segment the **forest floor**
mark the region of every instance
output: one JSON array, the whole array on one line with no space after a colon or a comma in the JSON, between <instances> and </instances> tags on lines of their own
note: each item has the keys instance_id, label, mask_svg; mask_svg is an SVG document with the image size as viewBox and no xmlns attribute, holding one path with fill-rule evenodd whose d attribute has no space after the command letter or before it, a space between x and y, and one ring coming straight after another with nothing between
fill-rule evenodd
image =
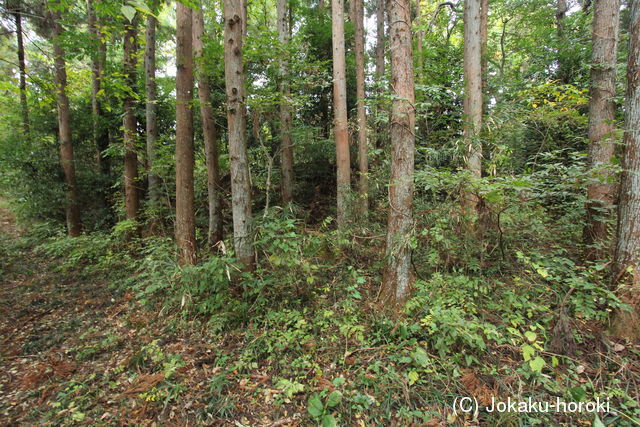
<instances>
[{"instance_id":1,"label":"forest floor","mask_svg":"<svg viewBox=\"0 0 640 427\"><path fill-rule=\"evenodd\" d=\"M212 343L207 344L206 332L183 328L177 333L170 316L160 317L141 308L131 295L110 289L106 282L78 280L74 273L59 271L55 262L44 259L35 251L33 242L22 240L11 213L0 205L0 245L10 249L0 265L0 338L0 425L72 424L137 425L192 425L196 423L221 424L203 416L210 380L220 368L213 368ZM249 419L242 415L243 399L259 384L264 387L268 378L256 374L238 383L232 393L240 398L235 406L241 425L284 425L295 423L288 413L276 414L265 404L263 416L260 404L254 401L250 407Z\"/></svg>"},{"instance_id":2,"label":"forest floor","mask_svg":"<svg viewBox=\"0 0 640 427\"><path fill-rule=\"evenodd\" d=\"M220 332L204 321L180 313L181 304L144 303L127 286L116 286L105 274L88 273L81 264L91 265L91 261L64 262L60 257L48 256L39 246L44 240L31 230L19 230L13 215L0 203L0 425L178 425L292 426L307 425L378 425L413 426L470 425L639 425L640 346L607 339L601 324L574 319L573 325L584 338L572 351L576 357L565 357L544 350L539 336L530 329L512 339L489 339L519 333L509 325L532 314L521 314L505 322L514 309L493 293L513 288L530 295L530 285L481 287L467 278L442 280L432 277L435 294L417 293L435 307L440 307L434 298L447 298L435 333L427 329L429 316L393 321L375 315L376 307L368 302L377 290L360 271L348 270L360 286L346 286L353 298L332 298L338 279L326 285L311 285L319 290L313 301L299 309L273 308L261 316ZM492 397L535 396L539 401L589 399L597 393L613 396L616 409L604 414L480 414L480 423L450 410L456 396L472 396L488 407ZM478 319L489 319L484 323L464 323L451 301L464 286L471 298L479 292L491 306L461 304ZM546 317L554 314L556 307L530 305L524 297L510 303L526 312L534 309ZM460 337L470 340L462 347ZM494 311L504 305L504 314ZM535 368L536 359L544 364Z\"/></svg>"}]
</instances>

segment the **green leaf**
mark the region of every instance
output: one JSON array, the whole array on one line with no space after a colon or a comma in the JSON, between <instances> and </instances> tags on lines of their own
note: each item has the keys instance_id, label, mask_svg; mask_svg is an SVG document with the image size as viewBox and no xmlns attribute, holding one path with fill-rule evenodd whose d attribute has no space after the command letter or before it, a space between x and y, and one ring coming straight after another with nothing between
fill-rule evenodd
<instances>
[{"instance_id":1,"label":"green leaf","mask_svg":"<svg viewBox=\"0 0 640 427\"><path fill-rule=\"evenodd\" d=\"M575 401L579 402L583 401L586 395L586 391L581 387L574 387L570 389L570 393L572 397Z\"/></svg>"},{"instance_id":2,"label":"green leaf","mask_svg":"<svg viewBox=\"0 0 640 427\"><path fill-rule=\"evenodd\" d=\"M333 427L337 426L336 420L335 419L332 414L325 414L322 418L322 426L325 427Z\"/></svg>"},{"instance_id":3,"label":"green leaf","mask_svg":"<svg viewBox=\"0 0 640 427\"><path fill-rule=\"evenodd\" d=\"M124 5L120 8L124 16L131 22L135 16L136 12L135 8L129 5Z\"/></svg>"},{"instance_id":4,"label":"green leaf","mask_svg":"<svg viewBox=\"0 0 640 427\"><path fill-rule=\"evenodd\" d=\"M342 398L342 393L339 391L335 390L328 396L326 404L327 408L331 408L337 405L341 402Z\"/></svg>"},{"instance_id":5,"label":"green leaf","mask_svg":"<svg viewBox=\"0 0 640 427\"><path fill-rule=\"evenodd\" d=\"M535 342L537 337L536 333L535 333L531 331L526 331L524 334L526 338L529 342Z\"/></svg>"},{"instance_id":6,"label":"green leaf","mask_svg":"<svg viewBox=\"0 0 640 427\"><path fill-rule=\"evenodd\" d=\"M407 375L407 376L409 379L409 385L413 385L419 378L419 374L415 371L410 371Z\"/></svg>"},{"instance_id":7,"label":"green leaf","mask_svg":"<svg viewBox=\"0 0 640 427\"><path fill-rule=\"evenodd\" d=\"M546 363L542 357L538 356L537 357L529 362L529 364L531 368L534 372L541 372Z\"/></svg>"},{"instance_id":8,"label":"green leaf","mask_svg":"<svg viewBox=\"0 0 640 427\"><path fill-rule=\"evenodd\" d=\"M314 418L318 418L322 415L324 411L324 407L320 398L318 394L314 393L308 400L308 411L310 415Z\"/></svg>"},{"instance_id":9,"label":"green leaf","mask_svg":"<svg viewBox=\"0 0 640 427\"><path fill-rule=\"evenodd\" d=\"M529 361L534 354L535 354L535 350L532 346L528 345L524 345L523 347L522 345L522 349L524 361Z\"/></svg>"},{"instance_id":10,"label":"green leaf","mask_svg":"<svg viewBox=\"0 0 640 427\"><path fill-rule=\"evenodd\" d=\"M413 358L417 364L421 366L422 367L426 367L429 363L429 357L425 350L421 347L417 347L414 353L413 354Z\"/></svg>"},{"instance_id":11,"label":"green leaf","mask_svg":"<svg viewBox=\"0 0 640 427\"><path fill-rule=\"evenodd\" d=\"M597 414L593 420L592 427L605 427L605 425L601 420Z\"/></svg>"}]
</instances>

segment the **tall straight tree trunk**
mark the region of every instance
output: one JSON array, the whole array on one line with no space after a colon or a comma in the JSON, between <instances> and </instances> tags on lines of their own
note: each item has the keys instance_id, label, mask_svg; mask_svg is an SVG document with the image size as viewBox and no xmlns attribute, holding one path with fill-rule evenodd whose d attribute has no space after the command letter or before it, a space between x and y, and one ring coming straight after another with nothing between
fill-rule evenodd
<instances>
[{"instance_id":1,"label":"tall straight tree trunk","mask_svg":"<svg viewBox=\"0 0 640 427\"><path fill-rule=\"evenodd\" d=\"M591 97L589 107L589 125L588 132L590 144L589 157L589 165L594 181L587 186L587 216L588 222L584 240L589 244L597 243L601 248L593 253L594 256L605 256L605 248L607 236L607 219L610 215L614 199L615 186L613 182L614 177L611 168L611 160L615 153L615 122L616 69L617 47L620 5L618 0L600 0L595 2L592 29Z\"/></svg>"},{"instance_id":2,"label":"tall straight tree trunk","mask_svg":"<svg viewBox=\"0 0 640 427\"><path fill-rule=\"evenodd\" d=\"M246 25L243 21L245 6L245 0L224 0L224 38L225 42L224 49L228 131L230 162L234 240L234 244L236 255L247 271L253 270L255 261L251 219L251 189L247 154L246 139L247 124L246 119L245 88L243 65L243 29Z\"/></svg>"},{"instance_id":3,"label":"tall straight tree trunk","mask_svg":"<svg viewBox=\"0 0 640 427\"><path fill-rule=\"evenodd\" d=\"M349 220L349 199L351 187L349 142L347 120L346 66L345 53L344 18L344 5L343 0L332 0L332 37L333 59L333 85L334 135L336 150L337 178L337 222L339 228L343 228Z\"/></svg>"},{"instance_id":4,"label":"tall straight tree trunk","mask_svg":"<svg viewBox=\"0 0 640 427\"><path fill-rule=\"evenodd\" d=\"M204 20L202 9L198 8L194 13L193 30L194 55L198 63L196 64L201 121L202 121L207 169L208 211L209 216L207 244L212 247L222 239L223 226L222 219L221 193L219 163L218 131L214 119L214 112L211 99L211 92L209 82L204 71L203 52Z\"/></svg>"},{"instance_id":5,"label":"tall straight tree trunk","mask_svg":"<svg viewBox=\"0 0 640 427\"><path fill-rule=\"evenodd\" d=\"M358 169L359 173L358 180L358 213L361 215L366 215L369 206L368 195L369 190L368 179L368 156L367 133L367 122L365 102L365 59L364 10L363 0L354 0L353 16L353 21L355 24L355 51L356 73L357 110L358 146Z\"/></svg>"},{"instance_id":6,"label":"tall straight tree trunk","mask_svg":"<svg viewBox=\"0 0 640 427\"><path fill-rule=\"evenodd\" d=\"M192 30L192 9L182 3L177 3L176 14L176 62L177 66L176 79L176 219L175 232L179 253L179 261L181 265L188 265L195 264L196 257L194 194L194 159L192 106L194 81L193 69Z\"/></svg>"},{"instance_id":7,"label":"tall straight tree trunk","mask_svg":"<svg viewBox=\"0 0 640 427\"><path fill-rule=\"evenodd\" d=\"M157 118L157 100L156 77L156 34L157 20L154 15L148 13L146 24L145 39L146 41L144 59L146 102L145 110L146 120L146 145L148 176L149 203L153 210L158 208L160 204L161 193L160 186L160 178L153 170L156 160L156 146L158 137ZM158 2L155 0L151 6L154 13L158 10Z\"/></svg>"},{"instance_id":8,"label":"tall straight tree trunk","mask_svg":"<svg viewBox=\"0 0 640 427\"><path fill-rule=\"evenodd\" d=\"M375 70L376 82L380 85L378 89L380 95L383 93L381 83L384 79L385 67L385 0L376 0L376 35L375 58ZM383 126L379 125L377 129L376 148L380 148L383 144ZM375 111L379 114L381 111L380 107L378 106Z\"/></svg>"},{"instance_id":9,"label":"tall straight tree trunk","mask_svg":"<svg viewBox=\"0 0 640 427\"><path fill-rule=\"evenodd\" d=\"M391 174L389 188L389 203L386 245L387 264L384 274L381 295L384 301L395 307L408 299L414 278L411 272L411 257L410 236L413 226L413 188L415 129L415 113L414 74L412 56L411 23L409 0L395 0L390 4L389 13L391 65L391 88L393 99L391 117L391 141L392 147Z\"/></svg>"},{"instance_id":10,"label":"tall straight tree trunk","mask_svg":"<svg viewBox=\"0 0 640 427\"><path fill-rule=\"evenodd\" d=\"M565 43L566 39L565 32L565 16L568 9L567 0L557 0L556 7L556 25L559 43L558 50L558 61L557 76L561 83L568 83L568 71L564 53L566 48Z\"/></svg>"},{"instance_id":11,"label":"tall straight tree trunk","mask_svg":"<svg viewBox=\"0 0 640 427\"><path fill-rule=\"evenodd\" d=\"M106 54L106 46L99 32L97 19L93 0L87 0L87 5L88 23L90 34L93 44L91 59L92 83L91 99L92 111L92 135L95 148L96 146L98 167L102 174L107 175L110 173L110 168L109 159L103 153L108 148L109 142L108 131L104 125L103 120L103 111L102 104L100 100L100 93L104 69L102 59L104 54ZM106 194L102 196L107 198Z\"/></svg>"},{"instance_id":12,"label":"tall straight tree trunk","mask_svg":"<svg viewBox=\"0 0 640 427\"><path fill-rule=\"evenodd\" d=\"M480 30L481 46L481 67L482 85L483 103L482 108L483 114L486 113L488 102L488 55L487 51L488 45L488 22L489 0L481 0Z\"/></svg>"},{"instance_id":13,"label":"tall straight tree trunk","mask_svg":"<svg viewBox=\"0 0 640 427\"><path fill-rule=\"evenodd\" d=\"M286 58L287 55L282 55L280 61L280 88L282 99L279 107L280 111L281 165L281 196L283 204L293 201L293 142L291 136L291 108L289 104L290 91L289 86L288 66ZM277 0L277 17L278 35L279 41L284 48L288 45L289 37L288 31L287 0Z\"/></svg>"},{"instance_id":14,"label":"tall straight tree trunk","mask_svg":"<svg viewBox=\"0 0 640 427\"><path fill-rule=\"evenodd\" d=\"M639 322L640 318L640 129L638 125L640 121L640 0L630 0L629 53L627 75L627 97L625 123L624 148L618 207L618 220L615 252L612 267L614 286L618 286L617 293L624 301L632 306L632 312L618 311L614 316L612 326L614 336L633 338L638 338L640 334Z\"/></svg>"},{"instance_id":15,"label":"tall straight tree trunk","mask_svg":"<svg viewBox=\"0 0 640 427\"><path fill-rule=\"evenodd\" d=\"M22 17L21 11L14 11L13 14L15 20L16 30L17 50L19 70L19 79L20 101L22 117L23 134L28 139L30 135L30 123L26 87L26 69L24 45L23 40Z\"/></svg>"},{"instance_id":16,"label":"tall straight tree trunk","mask_svg":"<svg viewBox=\"0 0 640 427\"><path fill-rule=\"evenodd\" d=\"M480 20L481 0L465 0L464 11L464 72L465 84L464 107L464 140L467 151L466 156L466 168L471 174L473 179L480 178L481 172L482 147L478 138L482 125L482 106L483 102L482 81ZM462 191L462 208L468 213L476 211L478 207L478 197L468 188Z\"/></svg>"},{"instance_id":17,"label":"tall straight tree trunk","mask_svg":"<svg viewBox=\"0 0 640 427\"><path fill-rule=\"evenodd\" d=\"M60 156L66 184L66 216L67 228L69 236L75 237L80 235L82 228L78 198L78 193L75 170L75 163L70 118L70 107L68 98L66 93L67 81L65 53L60 43L60 37L63 31L60 21L60 16L58 12L53 14L53 41L55 76L57 99L59 136L60 140Z\"/></svg>"},{"instance_id":18,"label":"tall straight tree trunk","mask_svg":"<svg viewBox=\"0 0 640 427\"><path fill-rule=\"evenodd\" d=\"M123 121L125 154L124 161L125 212L127 219L137 219L139 206L139 196L137 187L138 171L138 162L136 150L137 126L135 111L136 102L133 94L135 90L136 79L137 27L137 14L131 22L125 18L124 48L124 74L128 90L124 100L124 110Z\"/></svg>"},{"instance_id":19,"label":"tall straight tree trunk","mask_svg":"<svg viewBox=\"0 0 640 427\"><path fill-rule=\"evenodd\" d=\"M416 65L417 71L416 75L418 84L423 84L423 75L424 71L423 56L423 46L424 32L421 28L416 33L416 51L417 49ZM420 0L416 0L416 18L415 20L417 25L422 25L422 13L421 2Z\"/></svg>"}]
</instances>

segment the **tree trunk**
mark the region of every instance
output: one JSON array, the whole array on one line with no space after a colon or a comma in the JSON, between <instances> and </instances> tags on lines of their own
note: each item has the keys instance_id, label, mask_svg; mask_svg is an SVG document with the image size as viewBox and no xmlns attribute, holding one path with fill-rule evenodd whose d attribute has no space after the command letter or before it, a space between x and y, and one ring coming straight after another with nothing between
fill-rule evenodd
<instances>
[{"instance_id":1,"label":"tree trunk","mask_svg":"<svg viewBox=\"0 0 640 427\"><path fill-rule=\"evenodd\" d=\"M208 79L204 71L203 52L204 20L202 11L199 7L194 14L193 31L194 54L198 63L196 64L201 121L202 121L207 169L208 208L209 214L207 246L212 247L223 238L223 233L219 159L218 133L214 119L214 112L211 99L211 91Z\"/></svg>"},{"instance_id":2,"label":"tree trunk","mask_svg":"<svg viewBox=\"0 0 640 427\"><path fill-rule=\"evenodd\" d=\"M557 75L560 82L565 84L569 82L567 66L564 56L566 47L565 44L565 24L564 20L568 7L566 0L557 0L556 9L556 24L559 43L558 50L558 62Z\"/></svg>"},{"instance_id":3,"label":"tree trunk","mask_svg":"<svg viewBox=\"0 0 640 427\"><path fill-rule=\"evenodd\" d=\"M57 99L61 162L64 173L66 188L66 216L67 228L69 236L75 237L80 235L82 228L78 198L78 192L75 171L75 163L70 118L70 107L68 98L66 94L67 81L65 53L60 43L60 37L63 31L59 13L53 14L53 41L55 76Z\"/></svg>"},{"instance_id":4,"label":"tree trunk","mask_svg":"<svg viewBox=\"0 0 640 427\"><path fill-rule=\"evenodd\" d=\"M376 0L376 41L375 52L376 56L375 69L376 81L379 85L379 96L383 93L381 83L384 80L385 68L385 0ZM383 144L383 126L379 125L377 129L376 148L381 148ZM379 106L377 106L375 111L379 114L381 110Z\"/></svg>"},{"instance_id":5,"label":"tree trunk","mask_svg":"<svg viewBox=\"0 0 640 427\"><path fill-rule=\"evenodd\" d=\"M640 129L638 125L640 121L640 0L631 0L630 5L629 53L627 75L627 98L625 124L623 167L619 192L617 238L612 270L614 286L618 286L617 292L623 301L631 305L632 311L619 311L614 314L612 330L616 337L638 338L640 334L638 326L640 318Z\"/></svg>"},{"instance_id":6,"label":"tree trunk","mask_svg":"<svg viewBox=\"0 0 640 427\"><path fill-rule=\"evenodd\" d=\"M125 79L128 90L124 100L124 112L123 121L125 154L124 161L125 213L126 211L126 219L137 219L139 204L139 198L137 186L137 173L138 163L136 150L137 126L135 111L136 102L133 95L136 83L137 23L138 16L136 15L131 22L125 18L124 51L124 71Z\"/></svg>"},{"instance_id":7,"label":"tree trunk","mask_svg":"<svg viewBox=\"0 0 640 427\"><path fill-rule=\"evenodd\" d=\"M29 139L30 135L30 123L26 87L26 70L24 46L23 39L22 18L21 11L15 11L13 13L15 20L16 30L17 48L19 71L19 79L20 101L22 116L22 123L24 136Z\"/></svg>"},{"instance_id":8,"label":"tree trunk","mask_svg":"<svg viewBox=\"0 0 640 427\"><path fill-rule=\"evenodd\" d=\"M234 237L234 244L236 255L247 271L253 270L255 261L252 230L251 191L248 160L247 156L245 86L243 66L243 29L246 25L243 21L245 6L245 0L224 0L224 20L225 24L224 35L225 82L226 86L228 130L232 199L232 206Z\"/></svg>"},{"instance_id":9,"label":"tree trunk","mask_svg":"<svg viewBox=\"0 0 640 427\"><path fill-rule=\"evenodd\" d=\"M416 74L417 80L417 84L422 85L424 82L423 75L424 71L423 54L423 46L424 32L421 28L416 33L416 48L417 52L416 61L416 66L417 70ZM422 15L421 4L420 0L416 0L416 17L415 21L418 26L422 25Z\"/></svg>"},{"instance_id":10,"label":"tree trunk","mask_svg":"<svg viewBox=\"0 0 640 427\"><path fill-rule=\"evenodd\" d=\"M149 13L147 17L145 37L146 42L144 59L145 79L146 101L145 111L146 117L146 144L148 179L149 203L153 213L160 205L161 192L160 185L161 185L160 178L153 170L156 160L156 145L158 137L157 118L157 103L156 74L156 34L157 18ZM157 10L157 1L154 1L151 7L154 14Z\"/></svg>"},{"instance_id":11,"label":"tree trunk","mask_svg":"<svg viewBox=\"0 0 640 427\"><path fill-rule=\"evenodd\" d=\"M481 3L480 29L481 45L481 70L482 86L483 102L482 109L484 115L487 109L489 96L488 91L488 55L487 51L488 45L488 22L489 0L482 0Z\"/></svg>"},{"instance_id":12,"label":"tree trunk","mask_svg":"<svg viewBox=\"0 0 640 427\"><path fill-rule=\"evenodd\" d=\"M339 228L344 228L349 220L349 199L351 187L350 182L350 157L347 118L345 42L344 35L344 5L343 0L332 0L332 36L333 58L333 92L334 114L334 136L336 148L337 180L337 222Z\"/></svg>"},{"instance_id":13,"label":"tree trunk","mask_svg":"<svg viewBox=\"0 0 640 427\"><path fill-rule=\"evenodd\" d=\"M184 265L191 265L196 263L196 257L194 197L194 160L192 107L194 82L193 67L192 32L192 9L182 3L177 3L176 10L176 63L177 67L176 78L176 223L175 228L176 240L179 251L179 264Z\"/></svg>"},{"instance_id":14,"label":"tree trunk","mask_svg":"<svg viewBox=\"0 0 640 427\"><path fill-rule=\"evenodd\" d=\"M613 182L614 176L611 170L611 160L615 153L615 105L614 98L616 94L616 66L619 14L620 7L619 0L600 0L595 3L592 30L592 39L591 98L589 106L589 125L588 132L590 144L589 157L589 167L594 181L589 184L587 190L587 217L588 221L585 238L587 244L598 244L601 248L591 253L595 257L604 257L607 237L607 219L611 214L611 209L614 202L615 186Z\"/></svg>"},{"instance_id":15,"label":"tree trunk","mask_svg":"<svg viewBox=\"0 0 640 427\"><path fill-rule=\"evenodd\" d=\"M108 175L110 171L109 159L103 153L108 147L109 142L108 137L108 132L105 127L103 121L103 111L99 93L101 89L103 74L103 66L101 58L106 48L105 44L98 30L97 21L93 0L87 0L87 5L88 25L91 39L93 44L91 53L92 89L91 94L92 116L92 134L94 146L96 147L98 168L104 175ZM106 194L103 194L105 205L107 205Z\"/></svg>"},{"instance_id":16,"label":"tree trunk","mask_svg":"<svg viewBox=\"0 0 640 427\"><path fill-rule=\"evenodd\" d=\"M473 180L481 177L481 169L482 147L478 137L482 126L482 106L483 102L482 89L482 81L480 19L481 0L465 0L464 11L464 72L465 84L464 107L464 139L467 150L466 157L466 168L471 174ZM464 189L462 196L462 204L464 212L471 213L477 210L479 201L477 195L468 189Z\"/></svg>"},{"instance_id":17,"label":"tree trunk","mask_svg":"<svg viewBox=\"0 0 640 427\"><path fill-rule=\"evenodd\" d=\"M391 3L389 11L391 66L391 88L393 99L391 117L391 134L392 154L389 193L388 227L386 241L386 250L387 264L384 274L381 295L384 301L393 306L405 302L409 296L414 277L411 271L411 254L410 239L413 226L412 212L413 208L413 191L414 153L415 135L414 82L412 56L411 25L409 0L396 0Z\"/></svg>"},{"instance_id":18,"label":"tree trunk","mask_svg":"<svg viewBox=\"0 0 640 427\"><path fill-rule=\"evenodd\" d=\"M368 180L368 157L367 134L367 122L365 100L365 57L364 12L363 0L354 0L353 16L353 21L355 24L355 51L357 108L358 150L358 169L359 173L358 180L358 213L361 215L366 215L369 207L368 194L369 189Z\"/></svg>"},{"instance_id":19,"label":"tree trunk","mask_svg":"<svg viewBox=\"0 0 640 427\"><path fill-rule=\"evenodd\" d=\"M281 56L280 63L280 88L282 99L280 106L281 167L281 194L282 202L286 204L293 201L293 142L291 136L291 109L289 103L290 92L289 85L288 66L285 54ZM286 0L277 0L277 17L278 35L279 41L283 47L287 47L289 38L287 27L288 21Z\"/></svg>"}]
</instances>

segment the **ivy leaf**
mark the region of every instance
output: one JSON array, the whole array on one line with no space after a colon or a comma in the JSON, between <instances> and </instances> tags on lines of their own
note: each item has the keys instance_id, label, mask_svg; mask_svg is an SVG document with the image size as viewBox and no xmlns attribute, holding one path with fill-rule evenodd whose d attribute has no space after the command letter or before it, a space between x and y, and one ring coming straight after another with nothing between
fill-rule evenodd
<instances>
[{"instance_id":1,"label":"ivy leaf","mask_svg":"<svg viewBox=\"0 0 640 427\"><path fill-rule=\"evenodd\" d=\"M324 407L320 398L318 394L314 393L308 400L308 411L310 415L314 418L318 418L322 415L324 411Z\"/></svg>"}]
</instances>

